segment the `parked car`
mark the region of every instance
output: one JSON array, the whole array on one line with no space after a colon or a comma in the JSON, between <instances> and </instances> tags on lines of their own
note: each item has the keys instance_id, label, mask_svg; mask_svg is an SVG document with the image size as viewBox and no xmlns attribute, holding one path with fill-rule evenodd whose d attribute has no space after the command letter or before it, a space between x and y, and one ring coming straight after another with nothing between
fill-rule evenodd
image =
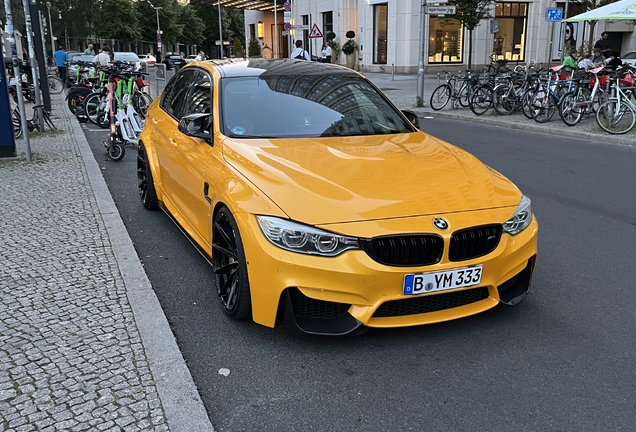
<instances>
[{"instance_id":1,"label":"parked car","mask_svg":"<svg viewBox=\"0 0 636 432\"><path fill-rule=\"evenodd\" d=\"M191 54L193 55L189 55L185 58L186 62L187 63L191 63L195 61L199 61L200 59L198 55L196 54Z\"/></svg>"},{"instance_id":2,"label":"parked car","mask_svg":"<svg viewBox=\"0 0 636 432\"><path fill-rule=\"evenodd\" d=\"M146 64L146 65L150 67L155 66L156 60L157 59L153 56L149 54L146 54L142 55L138 55L139 58L141 62Z\"/></svg>"},{"instance_id":3,"label":"parked car","mask_svg":"<svg viewBox=\"0 0 636 432\"><path fill-rule=\"evenodd\" d=\"M133 52L114 52L114 61L122 61L131 64L134 68L135 72L141 69L141 61L137 54Z\"/></svg>"},{"instance_id":4,"label":"parked car","mask_svg":"<svg viewBox=\"0 0 636 432\"><path fill-rule=\"evenodd\" d=\"M185 66L187 63L185 59L179 54L175 53L169 53L164 56L163 63L166 64L167 68L171 68L175 67L179 68Z\"/></svg>"},{"instance_id":5,"label":"parked car","mask_svg":"<svg viewBox=\"0 0 636 432\"><path fill-rule=\"evenodd\" d=\"M363 326L389 328L435 323L479 313L501 304L516 305L527 296L536 262L538 227L529 199L512 182L465 151L419 130L416 114L400 110L368 80L352 70L337 65L300 61L252 59L194 63L179 70L148 110L149 120L140 136L137 162L138 184L142 204L148 209L163 208L210 261L221 309L232 319L248 319L271 328L283 320L307 333L337 335L362 332Z\"/></svg>"},{"instance_id":6,"label":"parked car","mask_svg":"<svg viewBox=\"0 0 636 432\"><path fill-rule=\"evenodd\" d=\"M621 57L621 58L624 64L636 65L636 52L630 52L626 54L622 56Z\"/></svg>"}]
</instances>

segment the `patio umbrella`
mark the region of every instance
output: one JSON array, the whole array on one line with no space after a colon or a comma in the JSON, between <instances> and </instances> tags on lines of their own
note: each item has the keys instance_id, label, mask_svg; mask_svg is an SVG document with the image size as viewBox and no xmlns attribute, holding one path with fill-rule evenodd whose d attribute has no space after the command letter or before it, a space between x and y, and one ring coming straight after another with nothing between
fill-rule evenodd
<instances>
[{"instance_id":1,"label":"patio umbrella","mask_svg":"<svg viewBox=\"0 0 636 432\"><path fill-rule=\"evenodd\" d=\"M594 9L567 19L566 18L565 22L599 20L636 20L636 0L623 0L598 8Z\"/></svg>"}]
</instances>

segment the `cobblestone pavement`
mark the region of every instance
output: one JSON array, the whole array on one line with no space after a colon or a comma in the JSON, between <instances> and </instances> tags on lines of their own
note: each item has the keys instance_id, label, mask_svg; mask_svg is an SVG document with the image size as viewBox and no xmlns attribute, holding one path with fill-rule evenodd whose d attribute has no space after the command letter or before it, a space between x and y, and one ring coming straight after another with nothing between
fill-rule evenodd
<instances>
[{"instance_id":1,"label":"cobblestone pavement","mask_svg":"<svg viewBox=\"0 0 636 432\"><path fill-rule=\"evenodd\" d=\"M204 431L213 430L166 320L140 264L96 163L77 122L70 116L62 95L55 95L53 103L53 119L60 132L35 135L31 140L32 162L25 162L25 140L17 140L18 159L0 159L0 431Z\"/></svg>"}]
</instances>

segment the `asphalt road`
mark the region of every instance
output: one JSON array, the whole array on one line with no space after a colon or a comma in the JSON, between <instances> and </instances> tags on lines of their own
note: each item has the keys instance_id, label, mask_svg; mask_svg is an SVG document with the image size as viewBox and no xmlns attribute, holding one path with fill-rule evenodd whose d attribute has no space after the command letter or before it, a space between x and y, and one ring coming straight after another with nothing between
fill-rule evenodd
<instances>
[{"instance_id":1,"label":"asphalt road","mask_svg":"<svg viewBox=\"0 0 636 432\"><path fill-rule=\"evenodd\" d=\"M636 198L636 148L571 139L446 120L422 119L422 129L468 150L515 182L533 201L533 209L540 223L539 258L530 296L516 308L499 307L477 316L446 323L413 328L369 331L361 337L328 338L300 335L284 328L268 329L249 322L233 322L226 318L216 301L211 268L164 213L145 211L138 200L136 185L136 149L129 146L123 162L108 161L102 143L108 131L86 131L87 138L178 342L213 423L218 431L538 431L633 431L636 426L636 309ZM218 374L220 367L232 372L227 378Z\"/></svg>"}]
</instances>

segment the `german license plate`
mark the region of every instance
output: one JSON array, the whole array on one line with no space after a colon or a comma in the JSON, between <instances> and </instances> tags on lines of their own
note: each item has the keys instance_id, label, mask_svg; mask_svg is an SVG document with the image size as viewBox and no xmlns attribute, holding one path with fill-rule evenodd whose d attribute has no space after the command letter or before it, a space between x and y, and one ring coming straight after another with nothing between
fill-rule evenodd
<instances>
[{"instance_id":1,"label":"german license plate","mask_svg":"<svg viewBox=\"0 0 636 432\"><path fill-rule=\"evenodd\" d=\"M404 280L403 293L406 295L415 295L447 290L458 288L467 287L479 284L481 281L483 266L475 266L444 271L428 273L414 274L406 274Z\"/></svg>"}]
</instances>

